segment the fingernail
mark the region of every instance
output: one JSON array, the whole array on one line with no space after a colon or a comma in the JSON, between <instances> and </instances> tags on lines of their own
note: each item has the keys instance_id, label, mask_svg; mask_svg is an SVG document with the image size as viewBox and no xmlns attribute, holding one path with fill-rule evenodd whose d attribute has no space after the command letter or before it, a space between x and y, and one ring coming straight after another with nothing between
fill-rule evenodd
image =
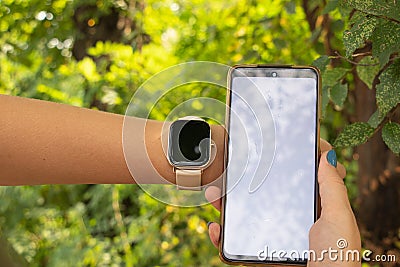
<instances>
[{"instance_id":1,"label":"fingernail","mask_svg":"<svg viewBox=\"0 0 400 267\"><path fill-rule=\"evenodd\" d=\"M333 150L330 150L327 154L327 159L328 163L336 168L337 166L337 156L335 150L331 149Z\"/></svg>"},{"instance_id":2,"label":"fingernail","mask_svg":"<svg viewBox=\"0 0 400 267\"><path fill-rule=\"evenodd\" d=\"M213 222L208 222L207 224L207 228L209 228L209 227L212 223Z\"/></svg>"}]
</instances>

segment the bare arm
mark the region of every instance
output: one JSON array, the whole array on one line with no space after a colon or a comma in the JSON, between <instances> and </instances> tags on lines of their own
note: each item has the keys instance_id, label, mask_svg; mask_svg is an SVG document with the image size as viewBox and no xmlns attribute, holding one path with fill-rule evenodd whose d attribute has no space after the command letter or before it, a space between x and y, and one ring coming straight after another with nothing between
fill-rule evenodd
<instances>
[{"instance_id":1,"label":"bare arm","mask_svg":"<svg viewBox=\"0 0 400 267\"><path fill-rule=\"evenodd\" d=\"M124 116L44 101L4 95L0 95L0 185L66 184L133 183L140 181L140 183L175 183L175 177L172 169L163 153L160 136L163 122L142 119L132 117L125 121L126 127L125 136L129 136L129 145L124 147L126 153L131 156L126 159L131 161L129 165L132 172L130 172L125 161L122 142ZM203 183L208 183L219 177L222 172L223 154L223 139L224 131L221 126L213 126L212 131L213 139L217 146L217 155L213 163L205 170ZM131 173L135 175L134 180Z\"/></svg>"}]
</instances>

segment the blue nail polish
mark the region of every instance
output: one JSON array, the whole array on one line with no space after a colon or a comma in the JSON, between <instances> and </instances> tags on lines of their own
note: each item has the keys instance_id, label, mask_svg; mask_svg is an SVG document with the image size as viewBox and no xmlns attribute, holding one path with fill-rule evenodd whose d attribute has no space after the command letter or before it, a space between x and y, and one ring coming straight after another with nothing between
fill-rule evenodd
<instances>
[{"instance_id":1,"label":"blue nail polish","mask_svg":"<svg viewBox=\"0 0 400 267\"><path fill-rule=\"evenodd\" d=\"M207 228L209 228L209 227L212 223L213 222L208 222L207 224Z\"/></svg>"},{"instance_id":2,"label":"blue nail polish","mask_svg":"<svg viewBox=\"0 0 400 267\"><path fill-rule=\"evenodd\" d=\"M327 153L327 159L328 163L336 168L337 166L337 157L336 153L333 149L331 150Z\"/></svg>"}]
</instances>

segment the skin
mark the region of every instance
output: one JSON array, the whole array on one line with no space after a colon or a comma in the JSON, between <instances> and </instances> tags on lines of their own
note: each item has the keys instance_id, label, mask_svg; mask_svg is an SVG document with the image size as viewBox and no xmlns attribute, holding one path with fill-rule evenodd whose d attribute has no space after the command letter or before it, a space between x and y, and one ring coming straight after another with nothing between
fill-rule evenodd
<instances>
[{"instance_id":1,"label":"skin","mask_svg":"<svg viewBox=\"0 0 400 267\"><path fill-rule=\"evenodd\" d=\"M329 164L326 158L327 152L332 149L331 145L325 141L321 139L321 157L318 174L318 179L321 202L321 213L320 217L311 228L309 234L309 249L315 251L318 259L322 251L330 248L338 250L337 239L344 238L349 245L343 250L345 255L346 251L351 250L356 250L361 251L361 246L360 235L356 221L348 199L347 190L343 181L346 174L345 168L339 162L336 168ZM339 260L331 261L326 253L324 260L315 260L311 259L308 263L308 266L361 266L361 261L346 261L345 256L343 261ZM221 210L221 201L219 198L222 191L217 187L213 186L206 189L205 196L216 209ZM209 234L211 242L218 248L220 237L221 228L219 224L212 222L209 226Z\"/></svg>"},{"instance_id":2,"label":"skin","mask_svg":"<svg viewBox=\"0 0 400 267\"><path fill-rule=\"evenodd\" d=\"M124 116L49 102L4 95L0 95L0 149L0 185L74 184L88 184L175 183L175 175L165 156L159 156L165 153L165 130L169 123L130 117L125 120L125 131L123 131ZM336 169L326 162L326 152L332 148L327 142L321 141L322 154L319 169L319 182L322 208L321 216L310 230L310 248L318 252L330 246L336 249L336 241L340 238L345 238L349 244L347 249L361 249L359 231L349 203L345 186L342 179L345 175L345 168L339 163ZM220 179L223 169L225 129L221 126L212 126L212 138L216 148L216 156L203 174L203 184L210 184ZM206 191L206 198L220 211L220 188L211 185ZM309 262L309 266L360 266L360 262ZM209 227L210 239L214 245L218 246L220 235L220 226L213 222ZM123 137L127 145L123 146Z\"/></svg>"},{"instance_id":3,"label":"skin","mask_svg":"<svg viewBox=\"0 0 400 267\"><path fill-rule=\"evenodd\" d=\"M162 136L164 122L130 117L126 119L124 137L127 145L123 147L122 137L123 131L124 116L50 102L5 95L0 95L0 160L0 185L72 184L92 184L175 183L175 175L172 167L164 155ZM203 173L203 183L208 184L220 177L223 169L223 162L224 128L220 126L212 126L212 137L217 152L214 160ZM125 161L124 150L128 160L129 164Z\"/></svg>"}]
</instances>

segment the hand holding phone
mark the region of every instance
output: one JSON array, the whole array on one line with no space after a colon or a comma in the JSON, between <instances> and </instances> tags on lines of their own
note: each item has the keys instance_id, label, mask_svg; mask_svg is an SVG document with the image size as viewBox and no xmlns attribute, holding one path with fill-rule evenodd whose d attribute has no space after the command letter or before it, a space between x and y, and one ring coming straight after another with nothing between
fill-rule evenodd
<instances>
[{"instance_id":1,"label":"hand holding phone","mask_svg":"<svg viewBox=\"0 0 400 267\"><path fill-rule=\"evenodd\" d=\"M351 209L349 210L350 206L345 188L342 180L346 175L346 170L338 161L336 169L331 166L326 159L327 153L333 148L329 143L322 139L320 140L322 157L320 161L318 172L318 179L320 192L328 191L331 194L322 194L321 198L322 204L321 216L311 228L309 235L309 248L319 253L329 246L335 247L338 239L345 239L348 245L346 249L354 249L360 251L361 247L360 235L354 215ZM205 192L205 196L216 209L221 211L221 188L210 186ZM208 224L210 240L217 249L219 246L221 231L221 226L216 223L212 222ZM314 261L309 263L309 266L327 266L330 262L328 256L322 261ZM345 261L342 266L360 266L361 261ZM327 244L329 239L332 244Z\"/></svg>"},{"instance_id":2,"label":"hand holding phone","mask_svg":"<svg viewBox=\"0 0 400 267\"><path fill-rule=\"evenodd\" d=\"M308 248L308 231L317 218L318 200L317 173L319 146L319 109L320 99L319 92L320 78L318 70L311 67L245 65L234 67L230 73L227 100L226 125L228 132L226 155L226 169L223 181L223 197L221 219L222 229L220 251L221 259L228 264L305 264L308 256L303 254Z\"/></svg>"},{"instance_id":3,"label":"hand holding phone","mask_svg":"<svg viewBox=\"0 0 400 267\"><path fill-rule=\"evenodd\" d=\"M326 151L332 148L327 142L319 142L319 128L320 78L317 70L310 67L285 67L257 66L238 66L230 73L227 118L228 139L226 153L226 168L222 192L223 200L211 202L221 211L221 227L214 223L209 226L210 237L214 245L219 245L221 259L226 263L236 265L263 265L267 264L304 265L309 261L309 266L337 262L322 253L331 246L335 250L339 241L345 238L347 246L339 249L360 251L359 232L347 196L346 190L342 179L345 175L343 165L333 166L328 163ZM320 185L322 213L317 223L318 199L317 169L320 150L324 152L318 170L318 181ZM211 186L206 192L207 199L214 199L221 191ZM311 258L302 252L312 249L317 253L317 258ZM360 261L343 261L344 267L350 264L359 265ZM330 157L335 152L331 150Z\"/></svg>"},{"instance_id":4,"label":"hand holding phone","mask_svg":"<svg viewBox=\"0 0 400 267\"><path fill-rule=\"evenodd\" d=\"M311 228L309 235L309 248L319 253L330 245L335 248L337 240L341 238L346 240L348 244L347 249L354 249L360 251L361 247L360 236L353 212L349 208L349 203L346 191L343 187L344 185L342 180L346 174L346 170L338 161L336 170L330 165L326 159L327 154L332 148L329 143L321 139L320 143L321 147L322 158L319 165L318 176L319 186L320 192L329 191L329 195L325 194L321 194L322 208L321 216ZM221 189L214 186L208 188L205 192L206 197L217 210L221 211L221 200L217 198L221 197ZM209 223L209 233L210 239L214 246L218 249L220 240L221 226L216 223ZM328 257L321 261L314 261L309 263L309 266L326 266L330 263ZM344 266L360 266L360 261L346 261L341 264ZM327 244L329 239L332 244Z\"/></svg>"}]
</instances>

